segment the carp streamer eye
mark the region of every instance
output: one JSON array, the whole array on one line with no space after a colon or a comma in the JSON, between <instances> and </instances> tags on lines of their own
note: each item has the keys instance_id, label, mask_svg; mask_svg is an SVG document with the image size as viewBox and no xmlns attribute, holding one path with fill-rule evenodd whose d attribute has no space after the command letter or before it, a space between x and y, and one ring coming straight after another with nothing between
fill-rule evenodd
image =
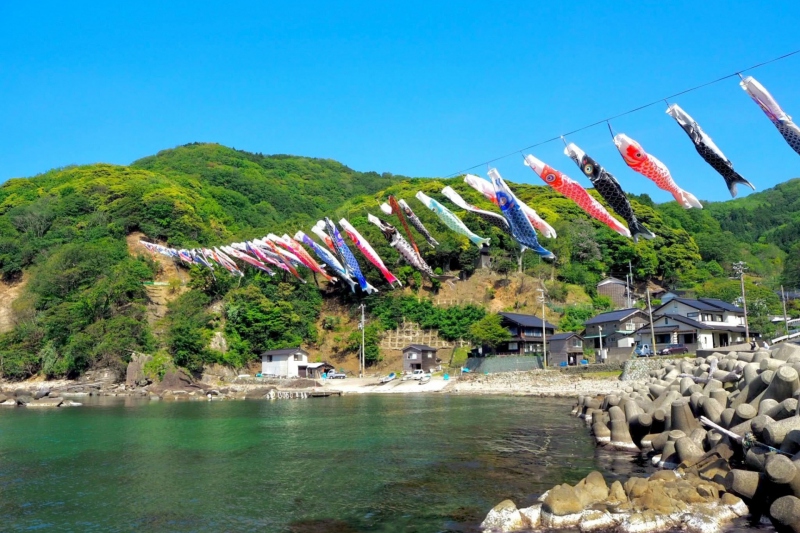
<instances>
[{"instance_id":1,"label":"carp streamer eye","mask_svg":"<svg viewBox=\"0 0 800 533\"><path fill-rule=\"evenodd\" d=\"M643 157L641 152L636 152L635 157L641 159Z\"/></svg>"},{"instance_id":2,"label":"carp streamer eye","mask_svg":"<svg viewBox=\"0 0 800 533\"><path fill-rule=\"evenodd\" d=\"M589 164L586 164L583 168L584 173L588 175L592 174L593 170L593 165Z\"/></svg>"},{"instance_id":3,"label":"carp streamer eye","mask_svg":"<svg viewBox=\"0 0 800 533\"><path fill-rule=\"evenodd\" d=\"M545 179L546 182L550 183L554 182L556 178L554 174L551 173L546 176Z\"/></svg>"}]
</instances>

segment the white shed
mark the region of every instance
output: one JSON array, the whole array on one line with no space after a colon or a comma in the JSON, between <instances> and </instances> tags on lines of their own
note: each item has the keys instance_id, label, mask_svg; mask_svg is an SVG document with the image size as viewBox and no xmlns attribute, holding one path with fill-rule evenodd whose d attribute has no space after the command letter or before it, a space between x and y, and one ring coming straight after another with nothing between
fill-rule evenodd
<instances>
[{"instance_id":1,"label":"white shed","mask_svg":"<svg viewBox=\"0 0 800 533\"><path fill-rule=\"evenodd\" d=\"M299 377L299 367L308 367L308 353L298 347L266 351L262 353L262 375L272 375L280 377Z\"/></svg>"}]
</instances>

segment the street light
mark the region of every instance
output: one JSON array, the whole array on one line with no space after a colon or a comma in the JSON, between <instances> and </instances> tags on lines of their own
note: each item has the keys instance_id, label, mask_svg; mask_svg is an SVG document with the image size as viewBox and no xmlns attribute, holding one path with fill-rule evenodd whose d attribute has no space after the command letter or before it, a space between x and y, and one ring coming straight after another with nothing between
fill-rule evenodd
<instances>
[{"instance_id":1,"label":"street light","mask_svg":"<svg viewBox=\"0 0 800 533\"><path fill-rule=\"evenodd\" d=\"M744 323L746 331L746 342L750 342L746 299L745 295L744 278L744 273L747 269L745 262L741 261L733 264L732 266L736 275L740 280L741 285L742 303L744 314Z\"/></svg>"},{"instance_id":2,"label":"street light","mask_svg":"<svg viewBox=\"0 0 800 533\"><path fill-rule=\"evenodd\" d=\"M546 369L547 365L547 359L546 336L546 331L545 308L545 302L544 289L540 288L535 290L540 293L538 298L542 305L542 327L543 349L543 365Z\"/></svg>"}]
</instances>

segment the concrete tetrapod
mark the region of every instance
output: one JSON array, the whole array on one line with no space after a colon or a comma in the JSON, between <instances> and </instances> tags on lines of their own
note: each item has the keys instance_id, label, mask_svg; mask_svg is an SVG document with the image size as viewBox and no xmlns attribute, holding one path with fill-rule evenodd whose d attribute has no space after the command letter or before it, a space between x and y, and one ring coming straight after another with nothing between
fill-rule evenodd
<instances>
[{"instance_id":1,"label":"concrete tetrapod","mask_svg":"<svg viewBox=\"0 0 800 533\"><path fill-rule=\"evenodd\" d=\"M800 533L800 498L788 495L777 499L773 502L770 508L770 513L773 523L780 532Z\"/></svg>"},{"instance_id":2,"label":"concrete tetrapod","mask_svg":"<svg viewBox=\"0 0 800 533\"><path fill-rule=\"evenodd\" d=\"M766 425L763 431L763 437L766 444L778 448L780 448L786 436L791 432L796 430L800 430L800 417L795 416L781 420L773 422Z\"/></svg>"}]
</instances>

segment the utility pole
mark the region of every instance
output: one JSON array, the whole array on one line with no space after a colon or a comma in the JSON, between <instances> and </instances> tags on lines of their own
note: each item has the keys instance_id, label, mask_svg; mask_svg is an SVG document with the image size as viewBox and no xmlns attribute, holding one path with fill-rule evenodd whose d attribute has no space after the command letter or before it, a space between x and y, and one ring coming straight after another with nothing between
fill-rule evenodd
<instances>
[{"instance_id":1,"label":"utility pole","mask_svg":"<svg viewBox=\"0 0 800 533\"><path fill-rule=\"evenodd\" d=\"M361 368L360 377L364 377L365 367L365 317L364 313L365 309L365 305L363 303L360 305L361 311L361 320L359 326L362 332L362 336L360 360L360 366Z\"/></svg>"},{"instance_id":2,"label":"utility pole","mask_svg":"<svg viewBox=\"0 0 800 533\"><path fill-rule=\"evenodd\" d=\"M742 301L742 305L744 313L744 323L746 331L746 337L745 341L750 343L749 331L749 327L747 313L746 299L744 283L744 272L747 270L745 262L740 261L732 265L735 273L740 280L741 286Z\"/></svg>"},{"instance_id":3,"label":"utility pole","mask_svg":"<svg viewBox=\"0 0 800 533\"><path fill-rule=\"evenodd\" d=\"M655 340L654 329L651 303L649 291L649 287L646 288L646 292L648 311L650 324L651 340L651 355L655 355L655 347L656 349Z\"/></svg>"},{"instance_id":4,"label":"utility pole","mask_svg":"<svg viewBox=\"0 0 800 533\"><path fill-rule=\"evenodd\" d=\"M633 296L631 293L634 281L632 273L632 264L630 260L629 261L629 271L630 285L631 287L628 292L629 292L628 296L629 296L628 308L632 308L633 306Z\"/></svg>"},{"instance_id":5,"label":"utility pole","mask_svg":"<svg viewBox=\"0 0 800 533\"><path fill-rule=\"evenodd\" d=\"M785 326L785 330L787 338L789 334L789 330L788 319L786 308L786 301L784 289L781 284L781 296L783 311L784 322Z\"/></svg>"},{"instance_id":6,"label":"utility pole","mask_svg":"<svg viewBox=\"0 0 800 533\"><path fill-rule=\"evenodd\" d=\"M539 299L542 304L542 327L543 349L543 365L546 369L547 365L547 357L546 334L545 304L544 289L540 288L536 291L540 293Z\"/></svg>"},{"instance_id":7,"label":"utility pole","mask_svg":"<svg viewBox=\"0 0 800 533\"><path fill-rule=\"evenodd\" d=\"M602 333L603 329L602 325L598 325L599 335L600 355L600 362L603 362L603 342Z\"/></svg>"}]
</instances>

